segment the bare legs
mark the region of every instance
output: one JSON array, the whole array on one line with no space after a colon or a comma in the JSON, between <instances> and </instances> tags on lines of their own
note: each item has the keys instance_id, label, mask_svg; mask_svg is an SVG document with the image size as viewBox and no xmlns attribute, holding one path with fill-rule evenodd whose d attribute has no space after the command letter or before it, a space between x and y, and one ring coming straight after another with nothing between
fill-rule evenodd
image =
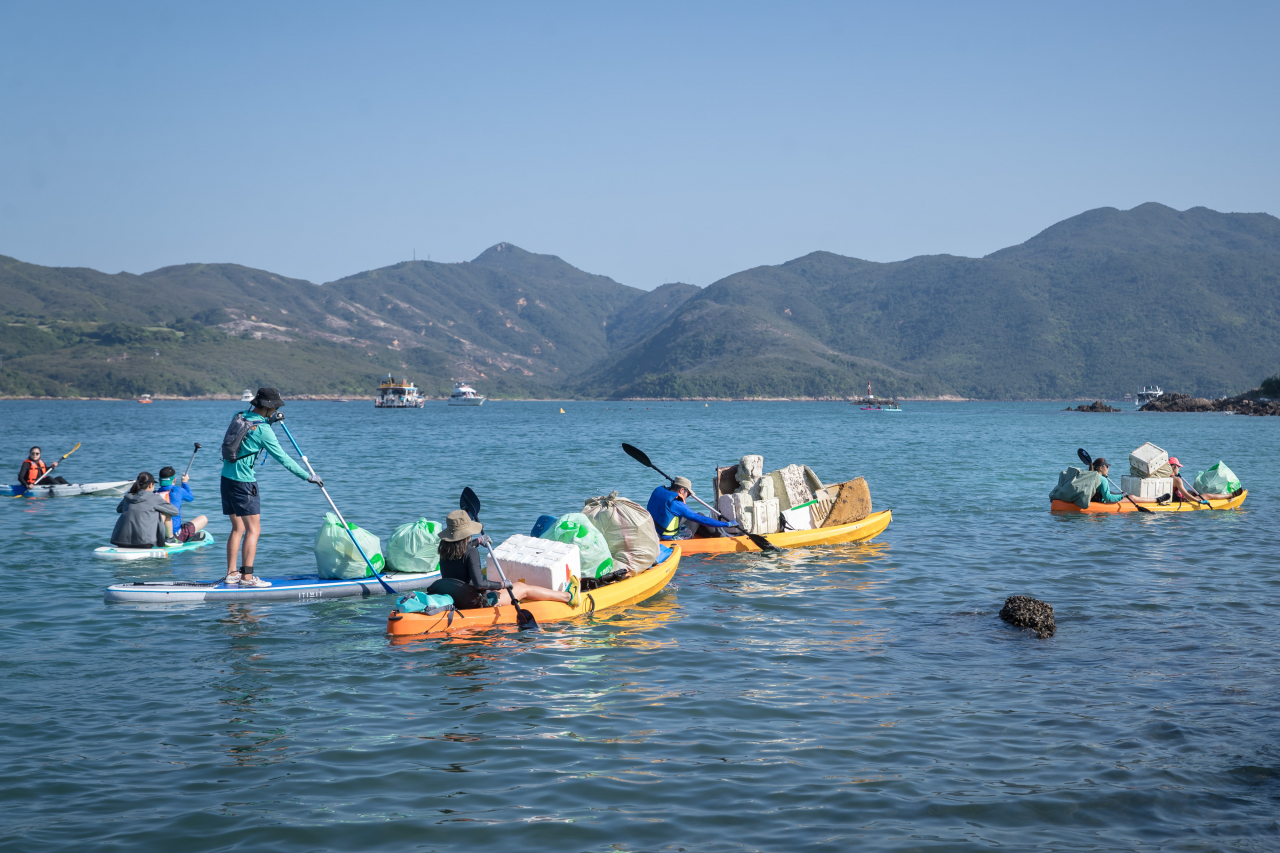
<instances>
[{"instance_id":1,"label":"bare legs","mask_svg":"<svg viewBox=\"0 0 1280 853\"><path fill-rule=\"evenodd\" d=\"M227 573L228 577L238 573L237 554L243 550L243 558L239 565L250 569L241 579L246 580L253 580L252 569L256 555L256 548L260 533L260 515L240 516L231 515L232 529L227 541Z\"/></svg>"},{"instance_id":2,"label":"bare legs","mask_svg":"<svg viewBox=\"0 0 1280 853\"><path fill-rule=\"evenodd\" d=\"M564 603L569 603L571 597L569 592L559 592L544 588L525 584L521 582L515 582L512 589L517 599L523 602L530 601L554 601ZM499 605L511 605L511 599L506 590L499 591Z\"/></svg>"}]
</instances>

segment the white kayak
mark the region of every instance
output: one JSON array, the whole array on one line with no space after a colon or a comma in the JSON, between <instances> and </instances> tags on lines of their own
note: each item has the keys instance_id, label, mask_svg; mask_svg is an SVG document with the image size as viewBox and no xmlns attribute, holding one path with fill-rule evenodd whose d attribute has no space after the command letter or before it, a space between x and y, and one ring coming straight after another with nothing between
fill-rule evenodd
<instances>
[{"instance_id":1,"label":"white kayak","mask_svg":"<svg viewBox=\"0 0 1280 853\"><path fill-rule=\"evenodd\" d=\"M113 482L38 486L27 487L20 484L8 485L10 496L23 496L36 498L63 497L80 495L120 497L133 485L133 480Z\"/></svg>"},{"instance_id":2,"label":"white kayak","mask_svg":"<svg viewBox=\"0 0 1280 853\"><path fill-rule=\"evenodd\" d=\"M267 601L306 601L349 597L381 595L386 593L377 579L372 577L346 580L324 580L315 575L284 578L265 578L273 585L265 588L244 588L224 584L220 581L209 582L185 581L141 582L115 584L105 589L103 601L165 604L174 603ZM387 571L381 576L398 594L427 588L440 577L439 573L416 574Z\"/></svg>"},{"instance_id":3,"label":"white kayak","mask_svg":"<svg viewBox=\"0 0 1280 853\"><path fill-rule=\"evenodd\" d=\"M149 548L137 548L123 547L111 545L98 547L93 552L93 557L98 559L117 560L163 559L175 554L190 551L209 546L214 543L214 537L210 533L205 533L204 538L170 546L157 546Z\"/></svg>"}]
</instances>

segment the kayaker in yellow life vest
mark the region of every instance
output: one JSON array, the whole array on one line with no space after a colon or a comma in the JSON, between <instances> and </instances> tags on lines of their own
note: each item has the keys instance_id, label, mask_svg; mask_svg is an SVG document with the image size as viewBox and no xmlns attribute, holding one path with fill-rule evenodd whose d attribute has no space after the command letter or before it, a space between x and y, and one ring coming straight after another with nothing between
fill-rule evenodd
<instances>
[{"instance_id":1,"label":"kayaker in yellow life vest","mask_svg":"<svg viewBox=\"0 0 1280 853\"><path fill-rule=\"evenodd\" d=\"M50 472L59 465L61 461L56 461L50 466L43 461L41 447L34 446L30 449L28 458L23 461L20 468L19 479L20 484L29 488L38 485L68 485L67 481L59 476L50 476Z\"/></svg>"},{"instance_id":2,"label":"kayaker in yellow life vest","mask_svg":"<svg viewBox=\"0 0 1280 853\"><path fill-rule=\"evenodd\" d=\"M675 539L682 519L713 528L735 527L735 523L718 520L701 515L690 509L685 502L692 493L692 482L683 477L675 477L670 487L660 486L652 493L647 505L647 510L653 519L660 539L665 540Z\"/></svg>"}]
</instances>

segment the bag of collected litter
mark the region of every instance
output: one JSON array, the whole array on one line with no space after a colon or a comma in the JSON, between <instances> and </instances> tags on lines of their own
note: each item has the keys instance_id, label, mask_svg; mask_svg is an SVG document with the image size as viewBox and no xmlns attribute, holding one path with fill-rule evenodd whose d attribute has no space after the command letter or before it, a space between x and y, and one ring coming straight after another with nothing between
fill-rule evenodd
<instances>
[{"instance_id":1,"label":"bag of collected litter","mask_svg":"<svg viewBox=\"0 0 1280 853\"><path fill-rule=\"evenodd\" d=\"M1242 487L1241 483L1231 470L1220 460L1219 462L1207 470L1199 472L1194 482L1193 486L1196 491L1203 494L1229 494Z\"/></svg>"},{"instance_id":2,"label":"bag of collected litter","mask_svg":"<svg viewBox=\"0 0 1280 853\"><path fill-rule=\"evenodd\" d=\"M619 497L616 491L607 496L590 498L584 505L583 513L602 534L606 542L615 566L626 569L631 576L645 571L653 566L659 552L659 542L656 529L652 518L645 508L627 499Z\"/></svg>"},{"instance_id":3,"label":"bag of collected litter","mask_svg":"<svg viewBox=\"0 0 1280 853\"><path fill-rule=\"evenodd\" d=\"M580 553L581 578L597 578L613 570L613 559L605 537L583 513L569 513L558 518L553 526L544 532L539 538L577 545Z\"/></svg>"},{"instance_id":4,"label":"bag of collected litter","mask_svg":"<svg viewBox=\"0 0 1280 853\"><path fill-rule=\"evenodd\" d=\"M1101 476L1098 472L1086 470L1074 467L1069 467L1060 474L1058 483L1051 492L1050 499L1074 503L1082 509L1088 509L1093 496L1101 482Z\"/></svg>"},{"instance_id":5,"label":"bag of collected litter","mask_svg":"<svg viewBox=\"0 0 1280 853\"><path fill-rule=\"evenodd\" d=\"M386 551L386 560L388 567L398 572L409 573L431 573L438 570L439 556L438 552L440 532L442 528L439 523L420 517L417 521L398 526L391 535Z\"/></svg>"},{"instance_id":6,"label":"bag of collected litter","mask_svg":"<svg viewBox=\"0 0 1280 853\"><path fill-rule=\"evenodd\" d=\"M317 535L314 546L319 578L324 579L351 579L374 576L337 516L326 512L325 521ZM348 527L369 560L380 573L383 569L384 562L379 539L356 525L348 523Z\"/></svg>"}]
</instances>

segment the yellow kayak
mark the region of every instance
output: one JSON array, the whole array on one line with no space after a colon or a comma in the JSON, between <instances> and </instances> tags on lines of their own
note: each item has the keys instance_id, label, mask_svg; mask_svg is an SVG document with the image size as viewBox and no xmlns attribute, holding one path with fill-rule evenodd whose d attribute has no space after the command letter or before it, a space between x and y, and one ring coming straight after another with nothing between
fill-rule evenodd
<instances>
[{"instance_id":1,"label":"yellow kayak","mask_svg":"<svg viewBox=\"0 0 1280 853\"><path fill-rule=\"evenodd\" d=\"M1115 504L1091 503L1088 509L1082 509L1074 503L1051 499L1051 512L1090 514L1115 514L1139 512L1138 506L1157 512L1187 512L1207 510L1228 510L1235 509L1242 505L1248 494L1247 489L1237 496L1223 499L1208 499L1208 505L1196 502L1184 502L1172 501L1166 504L1142 503L1135 504L1127 499Z\"/></svg>"},{"instance_id":2,"label":"yellow kayak","mask_svg":"<svg viewBox=\"0 0 1280 853\"><path fill-rule=\"evenodd\" d=\"M638 576L581 593L579 604L575 608L563 603L538 601L522 603L522 608L531 612L540 624L569 619L607 609L643 601L663 590L675 574L681 557L681 547L673 544L671 557ZM516 609L512 604L498 607L447 612L431 615L420 613L402 613L394 609L388 618L387 633L396 637L415 635L453 633L516 624Z\"/></svg>"},{"instance_id":3,"label":"yellow kayak","mask_svg":"<svg viewBox=\"0 0 1280 853\"><path fill-rule=\"evenodd\" d=\"M887 510L873 513L863 520L847 524L809 530L783 532L766 536L767 542L782 548L797 548L810 546L868 541L884 531L892 519L891 511ZM761 549L745 536L731 537L701 538L678 540L685 554L715 554L754 551L758 553Z\"/></svg>"}]
</instances>

